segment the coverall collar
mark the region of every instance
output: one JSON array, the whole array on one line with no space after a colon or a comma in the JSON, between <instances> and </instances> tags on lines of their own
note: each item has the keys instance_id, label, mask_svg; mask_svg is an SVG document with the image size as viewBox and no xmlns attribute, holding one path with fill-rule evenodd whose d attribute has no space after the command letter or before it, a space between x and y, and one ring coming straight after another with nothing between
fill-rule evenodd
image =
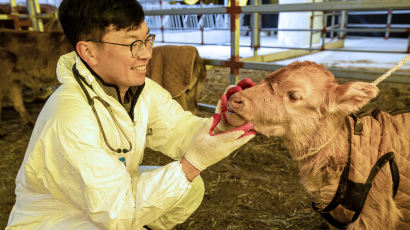
<instances>
[{"instance_id":1,"label":"coverall collar","mask_svg":"<svg viewBox=\"0 0 410 230\"><path fill-rule=\"evenodd\" d=\"M111 96L121 103L130 115L130 112L133 106L132 107L132 102L135 96L137 101L139 95L136 95L140 86L131 86L127 91L124 97L123 103L120 99L120 94L119 87L113 84L107 83L82 59L80 58L81 61L84 65L90 72L95 78L95 79L107 95Z\"/></svg>"},{"instance_id":2,"label":"coverall collar","mask_svg":"<svg viewBox=\"0 0 410 230\"><path fill-rule=\"evenodd\" d=\"M108 96L111 96L117 100L124 108L130 116L130 117L133 121L133 111L139 96L141 93L145 85L145 83L139 86L133 86L128 89L124 97L124 102L121 102L120 95L119 87L113 84L107 83L82 59L77 54L77 62L76 60L77 64L79 59L81 63L85 66L91 75L94 76L96 82L98 82L101 87ZM93 78L86 78L87 83L91 83L92 82L87 82Z\"/></svg>"},{"instance_id":3,"label":"coverall collar","mask_svg":"<svg viewBox=\"0 0 410 230\"><path fill-rule=\"evenodd\" d=\"M110 96L120 103L126 110L132 120L134 120L134 109L140 95L145 86L145 83L139 86L131 87L130 88L127 93L128 95L128 103L125 105L120 102L119 98L119 91L117 86L110 84L104 82L98 74L97 74L83 62L79 56L74 51L67 54L61 56L57 64L57 77L60 83L78 84L77 83L74 78L74 76L71 70L74 64L76 64L76 68L87 84L93 89L95 93L100 94L103 98L109 96ZM95 83L99 83L96 86Z\"/></svg>"}]
</instances>

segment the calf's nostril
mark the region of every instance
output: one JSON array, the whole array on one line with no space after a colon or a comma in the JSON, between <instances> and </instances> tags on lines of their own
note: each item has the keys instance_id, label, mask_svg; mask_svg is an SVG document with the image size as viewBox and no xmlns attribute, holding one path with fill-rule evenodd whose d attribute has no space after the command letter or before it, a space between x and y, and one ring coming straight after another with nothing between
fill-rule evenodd
<instances>
[{"instance_id":1,"label":"calf's nostril","mask_svg":"<svg viewBox=\"0 0 410 230\"><path fill-rule=\"evenodd\" d=\"M232 95L230 98L230 103L232 107L238 107L243 106L244 102L244 101L240 96L236 95Z\"/></svg>"},{"instance_id":2,"label":"calf's nostril","mask_svg":"<svg viewBox=\"0 0 410 230\"><path fill-rule=\"evenodd\" d=\"M244 103L243 102L240 98L234 98L233 101L233 103L240 104Z\"/></svg>"}]
</instances>

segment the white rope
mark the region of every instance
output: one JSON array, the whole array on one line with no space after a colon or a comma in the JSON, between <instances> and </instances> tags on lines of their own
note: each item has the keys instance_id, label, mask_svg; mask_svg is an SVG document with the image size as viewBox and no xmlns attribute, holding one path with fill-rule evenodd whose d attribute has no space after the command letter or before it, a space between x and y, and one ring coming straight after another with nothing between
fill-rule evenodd
<instances>
[{"instance_id":1,"label":"white rope","mask_svg":"<svg viewBox=\"0 0 410 230\"><path fill-rule=\"evenodd\" d=\"M380 83L380 82L384 80L388 77L394 72L398 69L405 63L410 59L410 55L408 55L397 64L384 74L378 78L374 81L373 80L372 84L376 85Z\"/></svg>"},{"instance_id":2,"label":"white rope","mask_svg":"<svg viewBox=\"0 0 410 230\"><path fill-rule=\"evenodd\" d=\"M325 147L334 139L336 135L334 135L334 136L330 138L322 145L321 146L314 149L310 149L307 153L301 156L299 156L291 157L295 160L300 161L305 159L309 157L314 155L319 152Z\"/></svg>"}]
</instances>

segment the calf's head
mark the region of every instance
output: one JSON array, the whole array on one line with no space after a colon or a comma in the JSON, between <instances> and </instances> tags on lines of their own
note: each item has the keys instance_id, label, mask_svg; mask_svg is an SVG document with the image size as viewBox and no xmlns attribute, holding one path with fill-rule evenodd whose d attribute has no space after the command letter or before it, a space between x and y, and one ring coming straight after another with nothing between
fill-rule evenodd
<instances>
[{"instance_id":1,"label":"calf's head","mask_svg":"<svg viewBox=\"0 0 410 230\"><path fill-rule=\"evenodd\" d=\"M274 72L255 86L237 93L231 96L227 104L228 108L227 119L229 123L236 125L240 125L246 122L252 122L256 131L267 136L281 136L285 137L289 135L309 135L314 134L315 130L324 122L328 122L339 118L343 118L345 115L358 110L378 94L379 90L376 86L370 83L360 82L351 82L340 85L336 82L333 74L322 66L313 62L305 61L303 62L295 62Z\"/></svg>"}]
</instances>

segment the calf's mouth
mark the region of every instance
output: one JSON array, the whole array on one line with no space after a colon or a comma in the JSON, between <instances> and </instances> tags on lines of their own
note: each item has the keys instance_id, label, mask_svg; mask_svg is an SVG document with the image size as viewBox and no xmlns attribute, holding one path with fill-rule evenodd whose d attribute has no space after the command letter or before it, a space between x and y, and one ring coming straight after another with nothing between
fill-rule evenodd
<instances>
[{"instance_id":1,"label":"calf's mouth","mask_svg":"<svg viewBox=\"0 0 410 230\"><path fill-rule=\"evenodd\" d=\"M231 95L233 96L229 98L227 105L228 110L225 115L226 115L226 119L228 123L234 126L240 126L248 122L240 113L241 107L242 109L244 105L242 100L238 100L240 99L234 95Z\"/></svg>"}]
</instances>

